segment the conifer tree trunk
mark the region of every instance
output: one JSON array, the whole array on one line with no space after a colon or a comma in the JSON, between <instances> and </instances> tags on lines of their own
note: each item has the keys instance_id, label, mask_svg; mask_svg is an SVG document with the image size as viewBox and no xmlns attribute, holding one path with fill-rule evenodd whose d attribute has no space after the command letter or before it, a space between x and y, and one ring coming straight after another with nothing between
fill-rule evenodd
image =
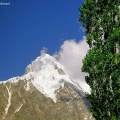
<instances>
[{"instance_id":1,"label":"conifer tree trunk","mask_svg":"<svg viewBox=\"0 0 120 120\"><path fill-rule=\"evenodd\" d=\"M82 24L85 29L86 39L88 40L86 40L89 45L90 49L87 54L83 61L83 64L82 71L88 73L89 75L85 77L86 82L87 82L91 89L91 94L87 93L86 96L89 101L90 105L90 110L95 118L97 119L95 120L120 120L120 6L120 0L86 0L79 9L80 13L80 17L79 20Z\"/></svg>"}]
</instances>

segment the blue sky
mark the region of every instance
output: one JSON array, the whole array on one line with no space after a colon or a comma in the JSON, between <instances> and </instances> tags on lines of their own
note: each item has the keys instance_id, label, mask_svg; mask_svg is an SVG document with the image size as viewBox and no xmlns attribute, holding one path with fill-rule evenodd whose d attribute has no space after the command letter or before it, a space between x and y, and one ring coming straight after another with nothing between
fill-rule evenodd
<instances>
[{"instance_id":1,"label":"blue sky","mask_svg":"<svg viewBox=\"0 0 120 120\"><path fill-rule=\"evenodd\" d=\"M10 5L6 6L4 6L0 5L0 80L5 80L12 77L22 75L24 72L25 67L33 60L38 56L40 55L40 51L41 51L43 47L48 48L48 52L51 56L52 55L59 50L64 41L70 39L76 39L76 42L80 40L81 40L84 35L83 31L82 31L80 23L78 22L79 14L78 8L79 8L84 0L5 0L1 1L0 2L10 2Z\"/></svg>"}]
</instances>

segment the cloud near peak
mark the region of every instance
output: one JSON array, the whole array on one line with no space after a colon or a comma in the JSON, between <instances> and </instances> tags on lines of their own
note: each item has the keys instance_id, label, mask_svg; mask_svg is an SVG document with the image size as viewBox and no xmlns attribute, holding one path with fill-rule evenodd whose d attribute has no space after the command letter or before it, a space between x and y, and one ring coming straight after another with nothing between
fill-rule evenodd
<instances>
[{"instance_id":1,"label":"cloud near peak","mask_svg":"<svg viewBox=\"0 0 120 120\"><path fill-rule=\"evenodd\" d=\"M59 51L58 52L54 54L54 58L55 56L61 64L62 63L65 67L65 69L69 72L73 79L79 81L79 83L84 84L85 84L85 77L87 74L82 72L81 69L81 68L83 64L82 65L82 60L83 60L89 48L88 44L86 42L86 38L84 35L83 39L78 42L75 41L75 39L68 40L64 41L64 42L61 46Z\"/></svg>"}]
</instances>

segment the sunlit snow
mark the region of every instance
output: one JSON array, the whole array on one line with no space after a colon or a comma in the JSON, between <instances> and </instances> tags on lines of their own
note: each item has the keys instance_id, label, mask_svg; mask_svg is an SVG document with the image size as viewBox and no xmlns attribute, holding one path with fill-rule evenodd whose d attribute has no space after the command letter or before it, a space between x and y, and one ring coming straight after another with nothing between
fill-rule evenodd
<instances>
[{"instance_id":1,"label":"sunlit snow","mask_svg":"<svg viewBox=\"0 0 120 120\"><path fill-rule=\"evenodd\" d=\"M6 85L6 88L8 92L8 103L5 109L5 113L3 117L3 120L5 116L8 112L9 108L11 104L11 98L12 94L10 90L11 86L8 88Z\"/></svg>"},{"instance_id":2,"label":"sunlit snow","mask_svg":"<svg viewBox=\"0 0 120 120\"><path fill-rule=\"evenodd\" d=\"M19 112L21 108L23 105L24 104L21 104L18 109L15 110L14 113Z\"/></svg>"},{"instance_id":3,"label":"sunlit snow","mask_svg":"<svg viewBox=\"0 0 120 120\"><path fill-rule=\"evenodd\" d=\"M3 82L3 83L8 81L12 83L16 83L20 80L27 80L27 85L26 83L25 88L28 92L30 88L30 83L31 83L42 93L46 96L52 98L55 103L56 101L56 95L55 91L61 87L61 86L64 87L64 84L65 82L73 85L74 86L76 86L78 90L80 90L85 91L89 89L85 86L84 88L86 89L82 90L83 87L82 87L74 82L73 81L70 77L70 76L66 71L62 65L53 57L47 54L43 54L43 55L38 57L30 64L26 67L26 72L23 76L17 77L15 77ZM11 94L11 93L8 90L9 95L9 99ZM9 104L10 106L10 103Z\"/></svg>"}]
</instances>

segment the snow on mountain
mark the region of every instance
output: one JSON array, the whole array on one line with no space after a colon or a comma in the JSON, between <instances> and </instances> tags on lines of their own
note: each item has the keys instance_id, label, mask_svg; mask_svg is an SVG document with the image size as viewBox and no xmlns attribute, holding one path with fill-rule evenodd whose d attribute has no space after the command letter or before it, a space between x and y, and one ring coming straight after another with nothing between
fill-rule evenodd
<instances>
[{"instance_id":1,"label":"snow on mountain","mask_svg":"<svg viewBox=\"0 0 120 120\"><path fill-rule=\"evenodd\" d=\"M74 120L72 119L79 120L94 120L91 113L88 111L89 107L89 104L85 96L84 90L82 89L80 84L71 79L69 73L65 70L64 66L59 63L55 58L47 54L42 54L42 55L38 57L30 64L26 67L24 75L16 77L14 77L6 81L0 82L0 101L1 105L0 114L0 120L9 120L7 119L14 120L21 120L25 119L26 120L34 119L36 120L40 119L45 120Z\"/></svg>"},{"instance_id":2,"label":"snow on mountain","mask_svg":"<svg viewBox=\"0 0 120 120\"><path fill-rule=\"evenodd\" d=\"M29 82L30 84L30 82L42 93L46 96L52 98L55 103L56 101L56 90L58 90L61 86L64 87L64 83L68 84L69 87L73 89L78 91L79 92L83 91L82 88L71 79L69 74L68 74L63 66L53 57L47 54L42 54L42 55L36 58L32 63L27 66L25 70L25 74L23 76L17 77L12 78L8 80L9 82L14 83L18 82L20 80L27 80L27 86L26 84L25 89L28 91L30 88ZM8 81L4 81L4 83L6 82Z\"/></svg>"}]
</instances>

